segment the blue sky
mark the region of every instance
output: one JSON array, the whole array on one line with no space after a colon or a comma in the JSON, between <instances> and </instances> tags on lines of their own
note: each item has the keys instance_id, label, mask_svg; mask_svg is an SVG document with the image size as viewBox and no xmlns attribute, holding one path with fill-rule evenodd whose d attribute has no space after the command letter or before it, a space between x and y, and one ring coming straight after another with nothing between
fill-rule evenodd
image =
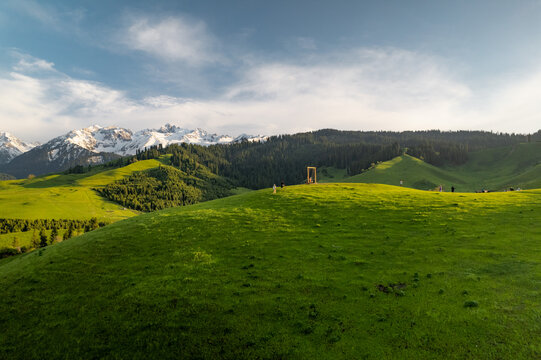
<instances>
[{"instance_id":1,"label":"blue sky","mask_svg":"<svg viewBox=\"0 0 541 360\"><path fill-rule=\"evenodd\" d=\"M135 130L160 126L167 122L190 128L200 127L210 131L235 135L242 133L276 134L327 128L361 130L456 129L478 129L513 132L533 132L541 128L541 1L144 1L59 1L3 0L0 7L0 131L8 131L23 139L42 141L70 130L95 124L124 126Z\"/></svg>"}]
</instances>

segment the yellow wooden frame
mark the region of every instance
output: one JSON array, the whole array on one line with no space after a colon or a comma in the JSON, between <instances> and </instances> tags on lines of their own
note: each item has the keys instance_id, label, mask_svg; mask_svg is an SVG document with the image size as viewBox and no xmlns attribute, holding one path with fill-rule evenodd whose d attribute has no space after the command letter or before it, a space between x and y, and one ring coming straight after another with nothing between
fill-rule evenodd
<instances>
[{"instance_id":1,"label":"yellow wooden frame","mask_svg":"<svg viewBox=\"0 0 541 360\"><path fill-rule=\"evenodd\" d=\"M317 172L316 167L307 167L307 184L311 184L311 183L317 184ZM310 180L310 170L313 170L314 177L314 181L312 182Z\"/></svg>"}]
</instances>

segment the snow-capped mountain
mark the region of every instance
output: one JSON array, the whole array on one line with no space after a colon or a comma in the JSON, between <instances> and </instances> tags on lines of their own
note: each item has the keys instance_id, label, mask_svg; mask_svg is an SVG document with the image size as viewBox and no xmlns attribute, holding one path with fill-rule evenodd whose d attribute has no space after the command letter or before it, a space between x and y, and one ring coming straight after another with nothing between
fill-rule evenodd
<instances>
[{"instance_id":1,"label":"snow-capped mountain","mask_svg":"<svg viewBox=\"0 0 541 360\"><path fill-rule=\"evenodd\" d=\"M30 150L40 144L31 143L27 143L19 139L11 134L7 132L0 132L0 164L4 164L10 162L14 158Z\"/></svg>"},{"instance_id":2,"label":"snow-capped mountain","mask_svg":"<svg viewBox=\"0 0 541 360\"><path fill-rule=\"evenodd\" d=\"M190 130L167 124L159 129L147 129L136 132L127 129L116 127L103 127L96 125L84 129L72 131L65 135L54 139L47 144L53 143L51 154L51 160L55 159L59 156L63 156L62 152L55 150L67 145L68 148L79 147L97 153L113 153L123 156L136 154L136 151L153 146L158 145L166 146L172 144L183 143L187 143L207 146L217 144L226 144L245 140L248 141L265 141L267 137L263 136L251 136L244 134L234 138L227 135L223 135L211 134L201 129Z\"/></svg>"},{"instance_id":3,"label":"snow-capped mountain","mask_svg":"<svg viewBox=\"0 0 541 360\"><path fill-rule=\"evenodd\" d=\"M268 138L264 136L251 136L244 134L234 138L226 135L211 134L201 129L190 130L167 124L158 129L147 129L135 132L119 127L103 127L96 125L83 129L71 131L64 135L57 137L42 145L38 146L15 158L10 163L3 166L3 171L18 177L24 177L31 173L37 175L50 172L62 171L76 165L100 164L121 156L134 155L137 151L157 145L167 146L171 144L184 143L196 144L206 146L217 144L226 144L243 141L264 141Z\"/></svg>"}]
</instances>

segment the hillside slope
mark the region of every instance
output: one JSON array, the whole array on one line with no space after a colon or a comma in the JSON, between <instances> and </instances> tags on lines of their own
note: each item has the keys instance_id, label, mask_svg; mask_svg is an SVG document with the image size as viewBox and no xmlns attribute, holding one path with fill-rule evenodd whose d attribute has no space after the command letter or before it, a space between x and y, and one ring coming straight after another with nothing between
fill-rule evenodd
<instances>
[{"instance_id":1,"label":"hillside slope","mask_svg":"<svg viewBox=\"0 0 541 360\"><path fill-rule=\"evenodd\" d=\"M462 166L445 169L448 171L452 171L464 179L470 184L477 189L485 188L495 190L502 190L510 187L533 188L541 188L541 142L535 142L531 143L524 143L506 147L490 149L471 153L468 162Z\"/></svg>"},{"instance_id":2,"label":"hillside slope","mask_svg":"<svg viewBox=\"0 0 541 360\"><path fill-rule=\"evenodd\" d=\"M82 174L57 174L39 177L33 179L6 181L0 182L0 218L21 218L25 219L48 218L86 219L92 217L112 221L134 216L137 212L126 210L119 205L109 201L98 195L92 188L105 185L135 172L159 166L161 162L154 160L145 160L120 168L110 170L96 169L91 172Z\"/></svg>"},{"instance_id":3,"label":"hillside slope","mask_svg":"<svg viewBox=\"0 0 541 360\"><path fill-rule=\"evenodd\" d=\"M442 184L445 188L449 188L453 186L465 187L465 182L460 178L447 171L426 163L418 159L408 155L402 155L391 160L378 164L372 169L363 173L350 177L344 179L343 182L347 182L376 183L392 185L399 185L401 179L404 186L422 190L432 190Z\"/></svg>"},{"instance_id":4,"label":"hillside slope","mask_svg":"<svg viewBox=\"0 0 541 360\"><path fill-rule=\"evenodd\" d=\"M156 358L215 359L264 358L313 359L395 358L428 359L440 358L513 359L540 357L541 317L541 228L541 191L483 194L432 193L382 185L354 184L288 186L274 195L268 189L185 207L169 209L134 217L36 252L0 261L0 324L0 358Z\"/></svg>"},{"instance_id":5,"label":"hillside slope","mask_svg":"<svg viewBox=\"0 0 541 360\"><path fill-rule=\"evenodd\" d=\"M517 144L513 146L489 149L470 153L468 162L460 166L451 166L440 168L426 163L421 160L408 155L402 155L391 160L377 164L374 168L357 175L349 177L338 176L336 180L324 176L324 182L377 183L393 185L399 185L403 179L403 186L423 190L431 190L443 185L445 191L449 191L452 185L460 192L473 192L485 189L493 191L500 191L511 188L533 189L541 187L541 142ZM334 173L339 173L339 169L331 169Z\"/></svg>"}]
</instances>

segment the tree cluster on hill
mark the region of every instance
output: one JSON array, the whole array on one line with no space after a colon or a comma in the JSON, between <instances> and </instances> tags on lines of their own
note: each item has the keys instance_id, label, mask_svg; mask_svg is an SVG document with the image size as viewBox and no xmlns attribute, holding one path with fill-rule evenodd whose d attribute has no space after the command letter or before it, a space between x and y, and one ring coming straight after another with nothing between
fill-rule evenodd
<instances>
[{"instance_id":1,"label":"tree cluster on hill","mask_svg":"<svg viewBox=\"0 0 541 360\"><path fill-rule=\"evenodd\" d=\"M153 211L169 207L193 204L203 200L208 200L229 195L230 193L231 185L228 181L213 174L196 162L189 173L169 166L162 166L144 171L136 172L129 176L104 187L96 189L101 195L126 207L141 211Z\"/></svg>"},{"instance_id":2,"label":"tree cluster on hill","mask_svg":"<svg viewBox=\"0 0 541 360\"><path fill-rule=\"evenodd\" d=\"M78 165L71 167L64 172L66 174L80 174L85 173L91 171L93 167L89 164L88 166Z\"/></svg>"},{"instance_id":3,"label":"tree cluster on hill","mask_svg":"<svg viewBox=\"0 0 541 360\"><path fill-rule=\"evenodd\" d=\"M87 231L95 229L107 225L107 222L98 220L97 218L93 218L84 220L70 219L18 219L0 218L0 234L4 234L16 232L26 232L35 229L39 230L44 229L44 230L59 229L67 229L71 227L78 229L87 229Z\"/></svg>"},{"instance_id":4,"label":"tree cluster on hill","mask_svg":"<svg viewBox=\"0 0 541 360\"><path fill-rule=\"evenodd\" d=\"M65 240L82 233L94 230L107 225L107 222L99 221L94 217L87 220L57 219L37 219L33 220L23 219L0 219L0 234L16 233L21 232L33 231L31 241L28 246L20 246L16 235L11 248L0 248L0 259L11 256L30 251L37 248L42 248L52 244L58 241ZM46 230L51 230L48 236ZM62 229L63 235L59 236Z\"/></svg>"}]
</instances>

